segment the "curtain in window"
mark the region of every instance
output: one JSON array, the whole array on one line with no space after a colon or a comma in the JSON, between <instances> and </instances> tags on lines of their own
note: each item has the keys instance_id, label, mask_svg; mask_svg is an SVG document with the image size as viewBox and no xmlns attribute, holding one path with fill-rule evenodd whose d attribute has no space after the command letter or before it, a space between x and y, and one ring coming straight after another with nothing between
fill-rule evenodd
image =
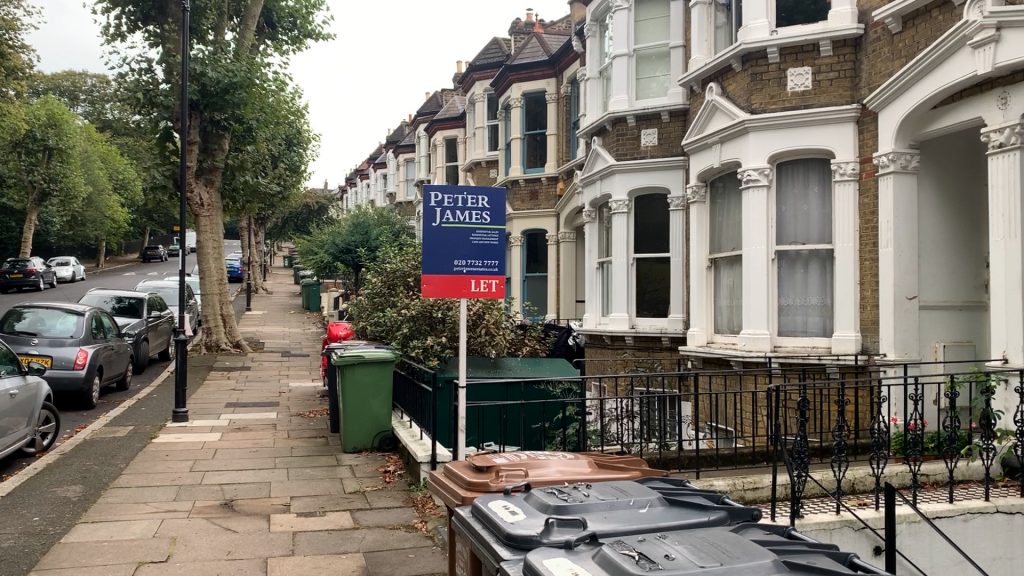
<instances>
[{"instance_id":1,"label":"curtain in window","mask_svg":"<svg viewBox=\"0 0 1024 576\"><path fill-rule=\"evenodd\" d=\"M609 204L606 202L599 207L597 216L598 264L599 281L601 288L601 315L606 316L610 315L612 297L611 258L611 216Z\"/></svg>"},{"instance_id":2,"label":"curtain in window","mask_svg":"<svg viewBox=\"0 0 1024 576\"><path fill-rule=\"evenodd\" d=\"M742 22L742 7L741 0L713 0L714 51L716 54L724 50L736 42L736 34Z\"/></svg>"},{"instance_id":3,"label":"curtain in window","mask_svg":"<svg viewBox=\"0 0 1024 576\"><path fill-rule=\"evenodd\" d=\"M408 160L404 163L405 189L405 197L408 199L414 198L415 194L415 160Z\"/></svg>"},{"instance_id":4,"label":"curtain in window","mask_svg":"<svg viewBox=\"0 0 1024 576\"><path fill-rule=\"evenodd\" d=\"M497 99L493 93L488 93L486 99L486 111L487 115L486 119L487 133L487 152L494 152L498 150L499 146L498 123L497 113L498 109L498 104Z\"/></svg>"},{"instance_id":5,"label":"curtain in window","mask_svg":"<svg viewBox=\"0 0 1024 576\"><path fill-rule=\"evenodd\" d=\"M446 184L453 185L457 185L459 182L458 150L457 139L453 138L448 138L444 140L445 166L445 176Z\"/></svg>"},{"instance_id":6,"label":"curtain in window","mask_svg":"<svg viewBox=\"0 0 1024 576\"><path fill-rule=\"evenodd\" d=\"M635 305L635 313L638 318L668 318L671 283L670 265L669 218L667 196L663 194L645 194L635 198L633 205L633 247L635 263L635 279L634 283Z\"/></svg>"},{"instance_id":7,"label":"curtain in window","mask_svg":"<svg viewBox=\"0 0 1024 576\"><path fill-rule=\"evenodd\" d=\"M778 164L776 179L776 237L778 292L778 335L793 337L831 337L833 330L833 268L834 260L832 246L832 190L830 161L826 159L802 159Z\"/></svg>"},{"instance_id":8,"label":"curtain in window","mask_svg":"<svg viewBox=\"0 0 1024 576\"><path fill-rule=\"evenodd\" d=\"M728 335L738 334L742 329L742 199L739 180L735 171L714 179L709 186L709 206L710 254L713 266L714 333Z\"/></svg>"}]
</instances>

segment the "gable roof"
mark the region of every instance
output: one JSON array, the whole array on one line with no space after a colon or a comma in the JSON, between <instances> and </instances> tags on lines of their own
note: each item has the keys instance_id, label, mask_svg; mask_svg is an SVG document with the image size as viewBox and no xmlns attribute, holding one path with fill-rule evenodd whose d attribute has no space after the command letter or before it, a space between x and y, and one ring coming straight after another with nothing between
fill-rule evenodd
<instances>
[{"instance_id":1,"label":"gable roof","mask_svg":"<svg viewBox=\"0 0 1024 576\"><path fill-rule=\"evenodd\" d=\"M466 105L466 97L460 94L457 94L435 115L431 122L448 119L457 118L465 113Z\"/></svg>"},{"instance_id":2,"label":"gable roof","mask_svg":"<svg viewBox=\"0 0 1024 576\"><path fill-rule=\"evenodd\" d=\"M488 65L500 64L505 62L511 54L511 39L507 38L493 37L470 62L466 72L474 68L482 68Z\"/></svg>"},{"instance_id":3,"label":"gable roof","mask_svg":"<svg viewBox=\"0 0 1024 576\"><path fill-rule=\"evenodd\" d=\"M706 133L712 132L727 125L750 116L725 96L720 86L712 81L705 90L705 100L695 117L691 125L684 136L683 141L688 142Z\"/></svg>"},{"instance_id":4,"label":"gable roof","mask_svg":"<svg viewBox=\"0 0 1024 576\"><path fill-rule=\"evenodd\" d=\"M391 147L396 145L404 139L409 130L408 123L406 120L402 120L398 126L388 135L385 141L385 147Z\"/></svg>"},{"instance_id":5,"label":"gable roof","mask_svg":"<svg viewBox=\"0 0 1024 576\"><path fill-rule=\"evenodd\" d=\"M509 59L508 64L512 65L532 63L546 60L562 46L571 39L571 33L539 33L535 32L525 39Z\"/></svg>"}]
</instances>

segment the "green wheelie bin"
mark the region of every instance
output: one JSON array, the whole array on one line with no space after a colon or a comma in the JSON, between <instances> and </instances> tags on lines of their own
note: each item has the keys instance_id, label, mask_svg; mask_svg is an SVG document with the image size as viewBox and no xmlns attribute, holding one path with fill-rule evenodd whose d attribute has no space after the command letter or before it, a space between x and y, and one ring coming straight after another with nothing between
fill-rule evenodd
<instances>
[{"instance_id":1,"label":"green wheelie bin","mask_svg":"<svg viewBox=\"0 0 1024 576\"><path fill-rule=\"evenodd\" d=\"M310 278L301 279L300 285L301 303L303 310L311 311L311 305L312 285L317 282Z\"/></svg>"},{"instance_id":2,"label":"green wheelie bin","mask_svg":"<svg viewBox=\"0 0 1024 576\"><path fill-rule=\"evenodd\" d=\"M392 351L384 348L343 350L335 354L331 361L336 370L340 392L340 430L342 451L348 453L377 449L382 441L391 435L392 383L394 368L398 355Z\"/></svg>"},{"instance_id":3,"label":"green wheelie bin","mask_svg":"<svg viewBox=\"0 0 1024 576\"><path fill-rule=\"evenodd\" d=\"M289 268L293 267L292 255L288 254L284 254L286 255L283 255L283 263L284 267Z\"/></svg>"}]
</instances>

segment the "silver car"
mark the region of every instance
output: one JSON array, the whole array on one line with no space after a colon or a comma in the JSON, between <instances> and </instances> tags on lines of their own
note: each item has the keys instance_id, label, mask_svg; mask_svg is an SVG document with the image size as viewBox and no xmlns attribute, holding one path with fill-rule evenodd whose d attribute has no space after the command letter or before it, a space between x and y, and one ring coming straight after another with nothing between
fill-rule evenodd
<instances>
[{"instance_id":1,"label":"silver car","mask_svg":"<svg viewBox=\"0 0 1024 576\"><path fill-rule=\"evenodd\" d=\"M179 294L177 281L157 280L144 280L137 285L135 290L142 292L154 292L161 296L173 314L177 325ZM186 293L185 297L186 307L184 312L188 323L187 328L191 328L193 333L197 330L200 321L198 303L190 286L186 283L185 287Z\"/></svg>"},{"instance_id":2,"label":"silver car","mask_svg":"<svg viewBox=\"0 0 1024 576\"><path fill-rule=\"evenodd\" d=\"M134 373L132 348L110 314L100 308L78 304L52 302L48 303L23 303L8 309L0 320L0 337L20 356L23 363L36 362L47 369L44 378L56 394L76 393L87 408L95 407L99 400L101 387L113 384L121 391L130 388Z\"/></svg>"},{"instance_id":3,"label":"silver car","mask_svg":"<svg viewBox=\"0 0 1024 576\"><path fill-rule=\"evenodd\" d=\"M55 271L57 281L75 282L86 279L86 272L85 268L78 259L72 256L62 256L49 259L47 263Z\"/></svg>"},{"instance_id":4,"label":"silver car","mask_svg":"<svg viewBox=\"0 0 1024 576\"><path fill-rule=\"evenodd\" d=\"M55 444L60 432L60 416L53 404L52 392L44 379L40 378L46 371L42 365L33 362L25 367L12 349L0 340L0 459L20 450L29 455L49 450Z\"/></svg>"},{"instance_id":5,"label":"silver car","mask_svg":"<svg viewBox=\"0 0 1024 576\"><path fill-rule=\"evenodd\" d=\"M201 324L202 316L202 301L200 280L197 272L193 275L187 275L185 280L187 285L191 288L197 304L198 314L198 323ZM163 277L164 282L165 281L177 283L179 279L177 275Z\"/></svg>"}]
</instances>

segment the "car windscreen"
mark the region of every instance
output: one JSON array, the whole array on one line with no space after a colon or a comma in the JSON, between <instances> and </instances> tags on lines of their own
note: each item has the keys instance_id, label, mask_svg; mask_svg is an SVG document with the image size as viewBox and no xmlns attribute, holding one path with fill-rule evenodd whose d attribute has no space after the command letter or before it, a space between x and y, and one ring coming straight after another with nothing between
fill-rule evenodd
<instances>
[{"instance_id":1,"label":"car windscreen","mask_svg":"<svg viewBox=\"0 0 1024 576\"><path fill-rule=\"evenodd\" d=\"M71 266L71 262L68 260L54 260L49 262L49 265L55 267L62 267Z\"/></svg>"},{"instance_id":2,"label":"car windscreen","mask_svg":"<svg viewBox=\"0 0 1024 576\"><path fill-rule=\"evenodd\" d=\"M46 308L19 307L8 310L0 320L0 333L21 336L28 336L42 338L77 338L82 335L84 326L84 315L79 313L66 310Z\"/></svg>"},{"instance_id":3,"label":"car windscreen","mask_svg":"<svg viewBox=\"0 0 1024 576\"><path fill-rule=\"evenodd\" d=\"M192 288L194 295L200 295L200 282L197 277L191 276L193 277L186 277L186 284ZM169 281L177 283L179 279L177 276L168 276L164 278L165 281Z\"/></svg>"},{"instance_id":4,"label":"car windscreen","mask_svg":"<svg viewBox=\"0 0 1024 576\"><path fill-rule=\"evenodd\" d=\"M161 296L168 306L174 307L178 305L178 295L179 293L177 287L165 286L157 286L147 285L139 288L141 291L154 292Z\"/></svg>"},{"instance_id":5,"label":"car windscreen","mask_svg":"<svg viewBox=\"0 0 1024 576\"><path fill-rule=\"evenodd\" d=\"M4 262L0 269L7 270L23 270L30 267L34 267L34 263L30 260L24 259L25 260L20 259L18 260L8 260Z\"/></svg>"},{"instance_id":6,"label":"car windscreen","mask_svg":"<svg viewBox=\"0 0 1024 576\"><path fill-rule=\"evenodd\" d=\"M229 266L241 266L241 259L239 258L226 258L225 260L225 264Z\"/></svg>"},{"instance_id":7,"label":"car windscreen","mask_svg":"<svg viewBox=\"0 0 1024 576\"><path fill-rule=\"evenodd\" d=\"M88 293L78 302L85 304L102 308L106 310L116 317L139 319L143 318L144 306L144 300L138 297L103 294Z\"/></svg>"}]
</instances>

